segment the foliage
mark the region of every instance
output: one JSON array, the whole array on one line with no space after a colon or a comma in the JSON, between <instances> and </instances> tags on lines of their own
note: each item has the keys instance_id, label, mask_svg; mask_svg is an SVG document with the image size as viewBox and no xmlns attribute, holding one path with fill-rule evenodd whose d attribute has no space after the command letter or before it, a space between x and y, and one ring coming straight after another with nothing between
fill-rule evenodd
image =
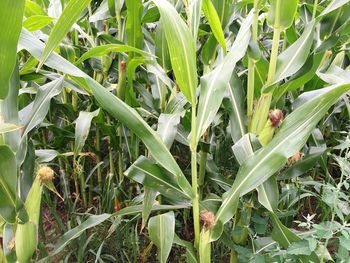
<instances>
[{"instance_id":1,"label":"foliage","mask_svg":"<svg viewBox=\"0 0 350 263\"><path fill-rule=\"evenodd\" d=\"M0 4L0 151L0 262L154 262L278 262L348 262L350 247L349 200L350 160L350 55L349 51L350 5L348 0L149 0L21 0L15 1L3 0Z\"/></svg>"}]
</instances>

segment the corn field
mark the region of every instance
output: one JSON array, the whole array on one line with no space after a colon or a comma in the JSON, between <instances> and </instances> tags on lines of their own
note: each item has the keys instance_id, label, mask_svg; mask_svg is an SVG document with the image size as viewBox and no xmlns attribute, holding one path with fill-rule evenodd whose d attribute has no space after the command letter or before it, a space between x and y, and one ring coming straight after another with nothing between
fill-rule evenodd
<instances>
[{"instance_id":1,"label":"corn field","mask_svg":"<svg viewBox=\"0 0 350 263\"><path fill-rule=\"evenodd\" d=\"M138 262L239 263L299 262L304 263L349 262L350 236L350 0L0 0L0 263L59 262L134 263Z\"/></svg>"}]
</instances>

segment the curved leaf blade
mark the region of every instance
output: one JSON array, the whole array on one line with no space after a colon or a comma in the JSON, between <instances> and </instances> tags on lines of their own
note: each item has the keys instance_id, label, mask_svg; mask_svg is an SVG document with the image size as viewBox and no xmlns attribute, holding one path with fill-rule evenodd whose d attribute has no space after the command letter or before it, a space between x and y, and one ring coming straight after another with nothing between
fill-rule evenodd
<instances>
[{"instance_id":1,"label":"curved leaf blade","mask_svg":"<svg viewBox=\"0 0 350 263\"><path fill-rule=\"evenodd\" d=\"M0 157L1 155L0 162L0 215L8 222L13 224L16 220L16 204L17 196L16 192L17 178L17 166L15 156L9 147L5 145L0 145Z\"/></svg>"},{"instance_id":2,"label":"curved leaf blade","mask_svg":"<svg viewBox=\"0 0 350 263\"><path fill-rule=\"evenodd\" d=\"M198 105L197 126L197 130L196 139L198 140L209 126L215 117L223 99L225 90L226 90L235 66L238 61L243 57L248 47L250 36L250 28L252 20L252 13L250 13L243 23L234 43L229 52L221 64L220 64L212 71L201 78L201 86L200 97Z\"/></svg>"},{"instance_id":3,"label":"curved leaf blade","mask_svg":"<svg viewBox=\"0 0 350 263\"><path fill-rule=\"evenodd\" d=\"M225 54L227 48L225 39L220 19L213 4L210 0L203 0L203 11L208 20L210 26L214 36L224 50Z\"/></svg>"},{"instance_id":4,"label":"curved leaf blade","mask_svg":"<svg viewBox=\"0 0 350 263\"><path fill-rule=\"evenodd\" d=\"M0 99L4 99L7 97L9 90L11 77L16 64L17 48L17 44L19 39L22 26L22 22L24 10L25 2L24 0L2 0L0 3L0 46Z\"/></svg>"},{"instance_id":5,"label":"curved leaf blade","mask_svg":"<svg viewBox=\"0 0 350 263\"><path fill-rule=\"evenodd\" d=\"M196 54L195 43L191 32L176 10L168 1L158 0L154 0L154 2L157 6L161 15L161 21L165 33L170 55L172 67L179 87L187 99L192 105L196 104L197 73L196 60Z\"/></svg>"},{"instance_id":6,"label":"curved leaf blade","mask_svg":"<svg viewBox=\"0 0 350 263\"><path fill-rule=\"evenodd\" d=\"M70 0L60 16L52 31L46 44L46 46L42 54L40 59L40 63L38 67L40 69L43 64L52 52L62 40L72 27L73 25L79 17L83 10L87 7L91 0Z\"/></svg>"},{"instance_id":7,"label":"curved leaf blade","mask_svg":"<svg viewBox=\"0 0 350 263\"><path fill-rule=\"evenodd\" d=\"M293 111L283 122L279 131L269 144L242 165L238 173L235 181L232 187L228 192L224 194L222 205L216 215L216 224L212 233L212 240L219 238L222 232L223 226L232 217L237 205L240 196L243 195L257 187L265 181L277 171L285 164L289 157L302 148L312 131L319 121L328 110L339 98L342 94L350 89L350 85L336 85L324 89L322 93Z\"/></svg>"},{"instance_id":8,"label":"curved leaf blade","mask_svg":"<svg viewBox=\"0 0 350 263\"><path fill-rule=\"evenodd\" d=\"M159 258L161 263L166 263L168 257L171 249L174 238L175 232L175 219L174 214L171 210L170 212L156 216L150 218L148 226L149 234L151 241L157 246L159 253Z\"/></svg>"}]
</instances>

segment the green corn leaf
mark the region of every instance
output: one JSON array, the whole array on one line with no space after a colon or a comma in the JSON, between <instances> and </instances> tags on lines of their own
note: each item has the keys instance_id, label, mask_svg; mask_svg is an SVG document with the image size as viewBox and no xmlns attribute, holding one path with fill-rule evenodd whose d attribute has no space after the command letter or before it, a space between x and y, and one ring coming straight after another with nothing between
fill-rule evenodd
<instances>
[{"instance_id":1,"label":"green corn leaf","mask_svg":"<svg viewBox=\"0 0 350 263\"><path fill-rule=\"evenodd\" d=\"M175 77L180 89L183 93L189 102L195 105L196 101L197 75L195 42L189 29L176 10L168 1L155 0L154 2L157 6L161 15L161 21L165 33L170 55L171 62Z\"/></svg>"},{"instance_id":2,"label":"green corn leaf","mask_svg":"<svg viewBox=\"0 0 350 263\"><path fill-rule=\"evenodd\" d=\"M344 5L349 3L349 1L347 0L333 0L322 12L317 18L318 19L322 18L323 17L333 11L343 6Z\"/></svg>"},{"instance_id":3,"label":"green corn leaf","mask_svg":"<svg viewBox=\"0 0 350 263\"><path fill-rule=\"evenodd\" d=\"M55 96L59 94L62 90L63 78L58 79L53 81L39 88L39 89L30 112L23 121L24 125L23 137L27 135L33 128L41 123L44 119L48 112L50 104L51 99Z\"/></svg>"},{"instance_id":4,"label":"green corn leaf","mask_svg":"<svg viewBox=\"0 0 350 263\"><path fill-rule=\"evenodd\" d=\"M246 123L245 117L244 106L244 97L242 84L239 79L235 72L232 76L227 88L228 94L228 98L223 101L223 104L226 109L228 109L230 118L231 136L234 143L235 143L246 134L246 127L245 123Z\"/></svg>"},{"instance_id":5,"label":"green corn leaf","mask_svg":"<svg viewBox=\"0 0 350 263\"><path fill-rule=\"evenodd\" d=\"M34 1L29 0L25 0L25 13L24 13L26 17L30 17L34 15L46 15L46 14L42 7Z\"/></svg>"},{"instance_id":6,"label":"green corn leaf","mask_svg":"<svg viewBox=\"0 0 350 263\"><path fill-rule=\"evenodd\" d=\"M244 56L248 46L250 38L250 28L252 20L252 12L244 21L234 43L229 52L222 62L212 71L201 78L201 86L200 97L198 105L197 126L197 130L196 139L198 140L206 130L214 119L223 99L225 90L226 90L235 66L238 61Z\"/></svg>"},{"instance_id":7,"label":"green corn leaf","mask_svg":"<svg viewBox=\"0 0 350 263\"><path fill-rule=\"evenodd\" d=\"M277 68L274 81L271 85L262 88L262 92L271 92L274 87L276 83L296 73L305 63L307 61L311 46L312 46L314 38L314 34L315 22L311 21L306 27L301 37L277 57Z\"/></svg>"},{"instance_id":8,"label":"green corn leaf","mask_svg":"<svg viewBox=\"0 0 350 263\"><path fill-rule=\"evenodd\" d=\"M18 94L20 86L19 74L18 65L16 65L11 78L10 83L10 88L8 96L4 100L0 100L0 112L1 117L5 123L10 123L20 127L19 123L18 102L19 97ZM20 143L20 131L16 131L3 134L4 142L15 152L16 152Z\"/></svg>"},{"instance_id":9,"label":"green corn leaf","mask_svg":"<svg viewBox=\"0 0 350 263\"><path fill-rule=\"evenodd\" d=\"M190 4L189 11L190 9L189 21L190 29L192 33L194 41L195 39L196 41L198 34L198 30L200 22L201 13L202 7L202 0L192 0L191 2L190 0Z\"/></svg>"},{"instance_id":10,"label":"green corn leaf","mask_svg":"<svg viewBox=\"0 0 350 263\"><path fill-rule=\"evenodd\" d=\"M162 166L171 173L176 176L178 183L181 188L187 195L191 196L193 195L191 186L182 172L180 168L159 136L141 117L137 112L108 91L94 80L87 77L86 82L91 89L96 99L102 107L114 117L120 121L137 135L141 139L148 149L152 157Z\"/></svg>"},{"instance_id":11,"label":"green corn leaf","mask_svg":"<svg viewBox=\"0 0 350 263\"><path fill-rule=\"evenodd\" d=\"M155 245L157 246L158 250L158 256L161 263L166 263L171 249L174 238L175 230L175 219L173 211L167 213L152 217L149 221L148 228L150 238Z\"/></svg>"},{"instance_id":12,"label":"green corn leaf","mask_svg":"<svg viewBox=\"0 0 350 263\"><path fill-rule=\"evenodd\" d=\"M208 20L212 31L216 39L224 50L225 54L226 52L226 43L220 19L213 4L210 0L203 0L203 9L204 13Z\"/></svg>"},{"instance_id":13,"label":"green corn leaf","mask_svg":"<svg viewBox=\"0 0 350 263\"><path fill-rule=\"evenodd\" d=\"M322 61L323 55L324 57L324 52L320 52L322 53L317 53L312 56L310 56L303 66L298 72L293 75L293 77L283 84L278 88L274 90L274 97L275 101L278 101L282 96L284 94L288 91L292 91L297 89L301 87L313 78Z\"/></svg>"},{"instance_id":14,"label":"green corn leaf","mask_svg":"<svg viewBox=\"0 0 350 263\"><path fill-rule=\"evenodd\" d=\"M109 112L114 117L120 121L137 135L144 143L148 148L150 153L155 160L169 172L176 176L178 183L181 188L187 195L192 196L192 188L178 165L164 143L159 136L142 118L137 112L115 96L94 80L88 76L71 63L55 53L53 53L44 64L71 76L76 76L75 80L85 88L90 88L103 109ZM24 49L28 50L34 57L39 58L44 47L43 44L30 33L27 31L23 31L21 37L20 42L20 46Z\"/></svg>"},{"instance_id":15,"label":"green corn leaf","mask_svg":"<svg viewBox=\"0 0 350 263\"><path fill-rule=\"evenodd\" d=\"M0 99L5 99L9 93L10 81L13 72L16 64L17 48L17 44L20 36L22 25L22 21L24 12L25 0L2 0L0 3L0 46Z\"/></svg>"},{"instance_id":16,"label":"green corn leaf","mask_svg":"<svg viewBox=\"0 0 350 263\"><path fill-rule=\"evenodd\" d=\"M152 210L152 208L156 200L156 198L158 194L158 192L154 190L147 187L144 187L144 197L143 201L142 218L142 224L141 229L145 229L143 228L145 227Z\"/></svg>"},{"instance_id":17,"label":"green corn leaf","mask_svg":"<svg viewBox=\"0 0 350 263\"><path fill-rule=\"evenodd\" d=\"M212 233L212 239L215 240L220 237L223 228L223 224L232 218L240 196L243 195L257 187L281 168L286 162L289 157L302 148L312 131L319 121L328 110L339 98L342 94L350 89L350 85L335 85L324 89L320 94L298 108L284 120L280 129L271 142L255 155L244 163L241 167L238 173L235 181L231 189L223 197L223 202L219 210L216 215L216 224Z\"/></svg>"},{"instance_id":18,"label":"green corn leaf","mask_svg":"<svg viewBox=\"0 0 350 263\"><path fill-rule=\"evenodd\" d=\"M153 55L137 48L131 46L118 44L106 44L108 45L98 46L90 49L79 58L75 63L77 65L81 63L87 59L93 57L98 57L106 55L113 52L121 53L122 52L132 52L140 54L145 56L152 57Z\"/></svg>"},{"instance_id":19,"label":"green corn leaf","mask_svg":"<svg viewBox=\"0 0 350 263\"><path fill-rule=\"evenodd\" d=\"M89 4L92 0L70 0L58 20L53 29L46 44L46 46L40 58L40 63L38 68L40 68L52 52L58 45L69 31L73 25L79 17L82 12Z\"/></svg>"},{"instance_id":20,"label":"green corn leaf","mask_svg":"<svg viewBox=\"0 0 350 263\"><path fill-rule=\"evenodd\" d=\"M74 153L75 159L81 151L89 134L90 129L92 120L94 117L98 116L100 110L99 109L93 112L86 112L82 111L80 112L78 117L75 122L76 125L75 130L75 136Z\"/></svg>"},{"instance_id":21,"label":"green corn leaf","mask_svg":"<svg viewBox=\"0 0 350 263\"><path fill-rule=\"evenodd\" d=\"M267 16L267 20L270 25L273 26L275 25L275 18L278 14L279 18L279 26L285 29L289 28L292 24L294 20L297 10L298 4L298 0L270 0L271 5ZM280 2L280 7L278 10L277 2Z\"/></svg>"},{"instance_id":22,"label":"green corn leaf","mask_svg":"<svg viewBox=\"0 0 350 263\"><path fill-rule=\"evenodd\" d=\"M160 23L157 29L155 41L155 55L157 56L157 60L164 70L167 71L171 70L171 66L170 57L168 46L166 39L165 33L163 27L164 26Z\"/></svg>"},{"instance_id":23,"label":"green corn leaf","mask_svg":"<svg viewBox=\"0 0 350 263\"><path fill-rule=\"evenodd\" d=\"M165 196L175 201L181 202L182 201L187 201L191 198L187 194L183 192L176 182L176 178L173 178L167 171L155 164L145 157L141 156L131 165L125 173L125 175L133 180L142 184L151 189L155 190L159 192Z\"/></svg>"},{"instance_id":24,"label":"green corn leaf","mask_svg":"<svg viewBox=\"0 0 350 263\"><path fill-rule=\"evenodd\" d=\"M23 26L28 30L30 31L34 31L39 30L48 25L55 19L53 18L48 16L42 15L35 15L28 18L23 22Z\"/></svg>"},{"instance_id":25,"label":"green corn leaf","mask_svg":"<svg viewBox=\"0 0 350 263\"><path fill-rule=\"evenodd\" d=\"M127 9L127 14L126 29L125 27L126 33L126 37L128 45L133 46L133 47L142 49L143 48L143 44L144 38L142 30L141 23L143 11L143 7L142 0L125 0L125 2ZM134 55L132 52L129 57L130 60Z\"/></svg>"},{"instance_id":26,"label":"green corn leaf","mask_svg":"<svg viewBox=\"0 0 350 263\"><path fill-rule=\"evenodd\" d=\"M133 205L135 206L126 207L113 214L113 216L125 216L139 214L141 213L143 209L143 205ZM153 205L152 207L152 211L157 211L172 210L176 210L180 209L189 208L189 206L187 205Z\"/></svg>"},{"instance_id":27,"label":"green corn leaf","mask_svg":"<svg viewBox=\"0 0 350 263\"><path fill-rule=\"evenodd\" d=\"M15 156L9 147L5 145L0 145L0 157L1 155L0 162L0 213L1 217L5 219L9 223L15 223L16 219L16 211L17 195L16 191L17 179L17 166Z\"/></svg>"}]
</instances>

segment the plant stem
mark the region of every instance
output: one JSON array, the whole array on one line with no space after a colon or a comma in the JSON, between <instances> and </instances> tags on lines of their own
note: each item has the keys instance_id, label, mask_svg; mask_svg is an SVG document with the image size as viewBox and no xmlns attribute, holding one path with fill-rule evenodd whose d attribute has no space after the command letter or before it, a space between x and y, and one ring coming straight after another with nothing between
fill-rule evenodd
<instances>
[{"instance_id":1,"label":"plant stem","mask_svg":"<svg viewBox=\"0 0 350 263\"><path fill-rule=\"evenodd\" d=\"M123 101L125 100L126 86L126 62L122 60L120 60L119 65L119 74L118 85L117 94L119 98ZM123 155L122 151L123 135L123 128L121 123L120 122L118 129L118 134L119 138L118 143L118 165L119 183L121 183L124 177L123 168Z\"/></svg>"},{"instance_id":2,"label":"plant stem","mask_svg":"<svg viewBox=\"0 0 350 263\"><path fill-rule=\"evenodd\" d=\"M99 163L101 162L100 153L101 155L100 140L100 131L98 126L96 126L96 149L97 153L96 158L96 162ZM100 193L102 193L103 186L102 183L102 171L100 166L98 166L97 171L98 188Z\"/></svg>"},{"instance_id":3,"label":"plant stem","mask_svg":"<svg viewBox=\"0 0 350 263\"><path fill-rule=\"evenodd\" d=\"M276 7L276 14L274 26L273 39L271 54L270 59L268 75L266 85L270 85L274 82L276 70L278 52L279 48L280 36L282 29L280 25L280 20L279 11L281 7L281 0L277 0ZM265 125L270 107L272 98L272 92L262 94L259 100L256 111L254 115L252 120L251 131L258 134L262 131Z\"/></svg>"},{"instance_id":4,"label":"plant stem","mask_svg":"<svg viewBox=\"0 0 350 263\"><path fill-rule=\"evenodd\" d=\"M192 135L191 136L191 164L192 184L192 188L194 195L192 202L193 216L194 229L195 237L195 244L194 244L196 248L199 248L200 229L199 214L199 200L198 191L197 170L197 146L196 133L197 135L196 126L196 104L192 105L192 112L191 131Z\"/></svg>"}]
</instances>

